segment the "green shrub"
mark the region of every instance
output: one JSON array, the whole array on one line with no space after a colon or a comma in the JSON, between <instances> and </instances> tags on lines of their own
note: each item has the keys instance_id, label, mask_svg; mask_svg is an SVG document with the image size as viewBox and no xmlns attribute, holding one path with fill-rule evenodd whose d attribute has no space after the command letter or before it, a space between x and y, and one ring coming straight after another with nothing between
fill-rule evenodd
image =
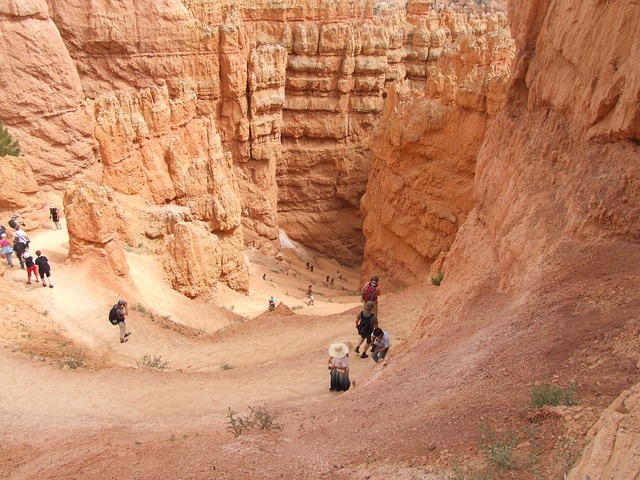
<instances>
[{"instance_id":1,"label":"green shrub","mask_svg":"<svg viewBox=\"0 0 640 480\"><path fill-rule=\"evenodd\" d=\"M168 361L162 361L161 356L156 356L152 357L146 353L141 359L141 360L136 362L139 367L144 367L153 368L161 370L164 370L168 368Z\"/></svg>"},{"instance_id":2,"label":"green shrub","mask_svg":"<svg viewBox=\"0 0 640 480\"><path fill-rule=\"evenodd\" d=\"M431 277L432 284L438 286L440 285L444 278L444 272L438 272L437 274Z\"/></svg>"},{"instance_id":3,"label":"green shrub","mask_svg":"<svg viewBox=\"0 0 640 480\"><path fill-rule=\"evenodd\" d=\"M229 370L234 368L234 366L233 365L226 362L221 365L220 369L224 371L225 370Z\"/></svg>"},{"instance_id":4,"label":"green shrub","mask_svg":"<svg viewBox=\"0 0 640 480\"><path fill-rule=\"evenodd\" d=\"M483 423L480 427L480 447L484 454L487 461L503 469L512 469L514 466L514 452L517 445L517 436L515 432L509 431L502 433L498 433Z\"/></svg>"},{"instance_id":5,"label":"green shrub","mask_svg":"<svg viewBox=\"0 0 640 480\"><path fill-rule=\"evenodd\" d=\"M276 423L275 422L275 416L269 412L265 405L260 407L249 407L251 413L250 414L254 419L256 424L259 429L268 430L276 429L278 430L282 430L282 426Z\"/></svg>"},{"instance_id":6,"label":"green shrub","mask_svg":"<svg viewBox=\"0 0 640 480\"><path fill-rule=\"evenodd\" d=\"M553 406L563 405L566 406L572 406L578 403L577 387L575 383L571 383L565 388L554 385L545 383L538 385L532 384L530 392L530 396L532 403L535 408L539 408L546 405Z\"/></svg>"},{"instance_id":7,"label":"green shrub","mask_svg":"<svg viewBox=\"0 0 640 480\"><path fill-rule=\"evenodd\" d=\"M256 407L249 406L249 414L246 416L241 416L229 407L226 415L228 424L226 429L233 433L235 437L239 436L246 430L254 428L258 428L262 430L282 430L282 426L275 422L275 416L268 411L266 406Z\"/></svg>"},{"instance_id":8,"label":"green shrub","mask_svg":"<svg viewBox=\"0 0 640 480\"><path fill-rule=\"evenodd\" d=\"M8 155L17 157L21 155L20 147L17 141L13 139L9 132L4 126L3 122L0 119L0 158Z\"/></svg>"}]
</instances>

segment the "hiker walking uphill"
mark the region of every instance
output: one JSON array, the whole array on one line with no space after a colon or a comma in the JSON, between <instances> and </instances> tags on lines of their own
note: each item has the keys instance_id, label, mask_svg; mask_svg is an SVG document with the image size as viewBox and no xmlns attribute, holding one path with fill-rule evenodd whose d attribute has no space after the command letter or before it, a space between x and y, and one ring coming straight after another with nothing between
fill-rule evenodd
<instances>
[{"instance_id":1,"label":"hiker walking uphill","mask_svg":"<svg viewBox=\"0 0 640 480\"><path fill-rule=\"evenodd\" d=\"M374 307L372 310L375 315L379 314L378 313L378 299L380 295L379 278L378 276L372 276L369 282L365 283L363 287L361 296L363 303L370 301L374 302Z\"/></svg>"},{"instance_id":2,"label":"hiker walking uphill","mask_svg":"<svg viewBox=\"0 0 640 480\"><path fill-rule=\"evenodd\" d=\"M60 220L60 216L58 210L55 206L51 205L50 206L50 217L54 223L56 227L57 231L62 229L62 227L59 222Z\"/></svg>"},{"instance_id":3,"label":"hiker walking uphill","mask_svg":"<svg viewBox=\"0 0 640 480\"><path fill-rule=\"evenodd\" d=\"M128 330L126 324L126 315L128 315L128 304L125 299L120 299L117 304L112 307L109 313L109 320L113 325L117 325L119 328L119 333L120 343L124 343L128 341L128 337L132 334Z\"/></svg>"},{"instance_id":4,"label":"hiker walking uphill","mask_svg":"<svg viewBox=\"0 0 640 480\"><path fill-rule=\"evenodd\" d=\"M42 255L41 250L36 250L36 254L37 258L36 257L35 263L38 267L39 276L41 277L43 287L47 287L47 282L45 279L45 275L49 283L49 287L53 289L53 285L51 281L51 275L50 273L51 269L46 256Z\"/></svg>"},{"instance_id":5,"label":"hiker walking uphill","mask_svg":"<svg viewBox=\"0 0 640 480\"><path fill-rule=\"evenodd\" d=\"M374 304L372 301L367 301L363 310L356 316L356 328L361 338L354 351L360 354L360 347L364 341L365 343L362 354L359 356L362 358L368 358L367 352L371 343L372 333L374 329L378 327L378 320L376 315L372 311Z\"/></svg>"}]
</instances>

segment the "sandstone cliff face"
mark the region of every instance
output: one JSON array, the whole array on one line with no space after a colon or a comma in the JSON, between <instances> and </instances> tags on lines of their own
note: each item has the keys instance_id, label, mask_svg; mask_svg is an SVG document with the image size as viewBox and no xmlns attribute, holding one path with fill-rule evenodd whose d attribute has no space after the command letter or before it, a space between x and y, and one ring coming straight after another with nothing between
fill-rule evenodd
<instances>
[{"instance_id":1,"label":"sandstone cliff face","mask_svg":"<svg viewBox=\"0 0 640 480\"><path fill-rule=\"evenodd\" d=\"M615 326L621 330L636 314L628 312L626 299L613 297L606 309L592 300L638 279L637 265L626 260L637 255L640 236L640 186L637 163L640 153L637 116L640 93L637 61L640 33L637 22L627 21L640 15L640 6L623 1L574 3L569 0L550 0L511 4L510 21L518 49L506 106L489 128L479 154L476 172L474 208L456 239L445 264L446 280L459 297L473 299L477 292L500 291L503 303L520 306L510 314L516 319L527 305L528 322L537 326L563 318L556 326L558 332L577 336L583 317L606 332ZM637 441L629 441L618 425L637 432L638 424L635 414L617 411L618 400L595 427L585 457L569 478L628 477L627 472L638 472ZM558 304L571 305L571 318L563 316L552 299L555 289L563 289L575 297L574 302L562 301ZM581 291L574 291L570 284L578 277L583 280ZM631 413L635 390L626 395ZM573 351L563 350L563 358L571 358ZM547 339L552 353L554 340ZM450 309L438 313L447 317Z\"/></svg>"},{"instance_id":2,"label":"sandstone cliff face","mask_svg":"<svg viewBox=\"0 0 640 480\"><path fill-rule=\"evenodd\" d=\"M405 285L423 282L429 279L429 273L440 268L444 253L448 250L473 205L473 187L476 159L488 124L499 111L504 100L513 46L509 38L504 14L468 18L447 11L439 16L431 12L419 18L418 23L410 38L406 63L408 83L391 90L382 119L371 138L373 156L372 169L362 207L366 216L364 231L367 238L363 274L381 273L390 284ZM397 212L412 212L405 216Z\"/></svg>"},{"instance_id":3,"label":"sandstone cliff face","mask_svg":"<svg viewBox=\"0 0 640 480\"><path fill-rule=\"evenodd\" d=\"M239 247L226 262L244 272L240 255L243 244L274 254L279 248L278 228L286 230L290 237L351 265L362 261L364 240L360 202L369 176L371 157L368 140L383 111L387 90L393 87L440 101L452 110L473 111L473 129L481 136L484 122L502 106L510 47L503 16L477 13L435 12L430 2L359 2L284 2L276 7L272 2L204 2L171 0L144 6L133 0L118 3L52 0L45 2L12 1L5 8L9 21L1 22L9 49L17 53L0 74L11 87L8 105L0 106L0 115L15 130L38 181L57 185L85 179L127 195L139 195L153 206L174 205L188 207L187 221L204 222L221 243ZM220 280L246 286L246 274L223 267ZM31 44L15 28L42 31ZM128 237L132 242L150 228L142 225ZM38 95L24 96L23 84ZM466 209L464 199L455 214ZM428 259L438 249L428 248ZM167 224L162 235L171 235Z\"/></svg>"}]
</instances>

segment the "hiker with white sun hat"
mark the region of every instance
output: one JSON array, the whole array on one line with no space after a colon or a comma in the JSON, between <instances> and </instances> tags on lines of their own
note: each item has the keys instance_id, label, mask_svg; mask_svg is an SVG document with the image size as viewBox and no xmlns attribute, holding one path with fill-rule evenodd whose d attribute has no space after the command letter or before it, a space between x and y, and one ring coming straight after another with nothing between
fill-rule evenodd
<instances>
[{"instance_id":1,"label":"hiker with white sun hat","mask_svg":"<svg viewBox=\"0 0 640 480\"><path fill-rule=\"evenodd\" d=\"M328 366L331 375L330 390L333 391L346 391L350 388L349 369L349 361L348 346L343 343L330 344L328 351L329 355Z\"/></svg>"}]
</instances>

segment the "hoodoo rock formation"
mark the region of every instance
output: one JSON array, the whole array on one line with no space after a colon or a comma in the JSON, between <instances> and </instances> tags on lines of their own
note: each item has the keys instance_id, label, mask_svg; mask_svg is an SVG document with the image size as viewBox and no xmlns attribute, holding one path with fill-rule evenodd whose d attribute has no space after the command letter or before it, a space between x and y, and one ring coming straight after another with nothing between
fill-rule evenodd
<instances>
[{"instance_id":1,"label":"hoodoo rock formation","mask_svg":"<svg viewBox=\"0 0 640 480\"><path fill-rule=\"evenodd\" d=\"M2 25L10 61L0 66L0 76L10 88L0 115L14 131L38 182L46 182L59 190L70 183L87 180L128 196L139 195L154 206L175 205L190 208L186 220L206 223L211 233L239 247L231 264L240 265L243 244L273 254L279 250L278 229L284 230L292 238L351 266L362 263L365 242L361 204L373 159L368 141L382 115L388 92L396 90L430 99L451 113L447 121L460 121L468 158L451 169L463 174L442 188L460 199L448 215L456 218L445 230L436 214L425 240L439 238L438 246L406 245L410 251L403 267L394 270L381 260L397 228L383 221L374 201L366 207L380 231L368 228L370 260L366 267L387 269L391 277L411 272L410 281L419 280L417 272L449 246L469 207L469 187L475 152L490 118L502 107L513 47L503 14L434 9L433 2L285 2L276 7L270 2L165 2L141 9L136 1L120 2L116 8L103 2L15 1L4 7ZM433 171L450 168L444 158L464 148L442 144L431 155L442 154ZM130 239L135 243L146 234L141 223ZM229 155L233 173L218 160ZM27 43L20 31L38 31ZM374 178L370 188L389 188ZM441 142L451 142L452 128ZM382 125L380 137L386 138L386 127ZM387 122L398 122L390 112ZM394 167L379 165L379 172ZM427 135L427 129L412 134Z\"/></svg>"}]
</instances>

